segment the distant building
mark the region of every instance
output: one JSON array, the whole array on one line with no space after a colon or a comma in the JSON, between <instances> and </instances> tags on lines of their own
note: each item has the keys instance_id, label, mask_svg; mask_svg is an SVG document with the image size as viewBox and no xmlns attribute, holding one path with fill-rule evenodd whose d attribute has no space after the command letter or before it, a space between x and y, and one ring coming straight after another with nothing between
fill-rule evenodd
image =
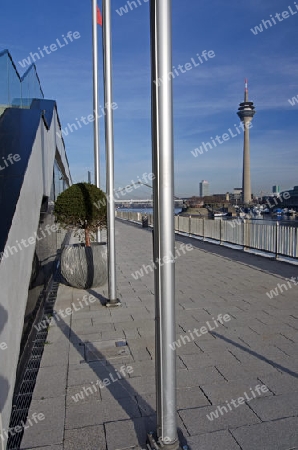
<instances>
[{"instance_id":1,"label":"distant building","mask_svg":"<svg viewBox=\"0 0 298 450\"><path fill-rule=\"evenodd\" d=\"M209 182L205 180L202 180L202 182L200 182L200 197L210 196L209 195Z\"/></svg>"},{"instance_id":2,"label":"distant building","mask_svg":"<svg viewBox=\"0 0 298 450\"><path fill-rule=\"evenodd\" d=\"M205 204L218 203L224 203L230 200L227 200L227 195L225 194L214 194L210 196L205 196L204 200Z\"/></svg>"},{"instance_id":3,"label":"distant building","mask_svg":"<svg viewBox=\"0 0 298 450\"><path fill-rule=\"evenodd\" d=\"M294 208L297 212L298 210L298 186L294 186L294 187L292 190L284 191L280 193L280 198L282 202L282 207Z\"/></svg>"},{"instance_id":4,"label":"distant building","mask_svg":"<svg viewBox=\"0 0 298 450\"><path fill-rule=\"evenodd\" d=\"M242 188L235 188L234 187L233 192L230 193L229 198L231 202L236 201L236 202L242 199Z\"/></svg>"},{"instance_id":5,"label":"distant building","mask_svg":"<svg viewBox=\"0 0 298 450\"><path fill-rule=\"evenodd\" d=\"M278 185L274 185L272 188L272 193L275 195L279 195L280 193L280 186Z\"/></svg>"},{"instance_id":6,"label":"distant building","mask_svg":"<svg viewBox=\"0 0 298 450\"><path fill-rule=\"evenodd\" d=\"M203 198L195 196L191 196L193 197L186 199L186 201L187 205L191 208L200 208L204 206L204 202Z\"/></svg>"},{"instance_id":7,"label":"distant building","mask_svg":"<svg viewBox=\"0 0 298 450\"><path fill-rule=\"evenodd\" d=\"M234 195L238 195L241 196L242 194L242 188L234 188L233 193Z\"/></svg>"}]
</instances>

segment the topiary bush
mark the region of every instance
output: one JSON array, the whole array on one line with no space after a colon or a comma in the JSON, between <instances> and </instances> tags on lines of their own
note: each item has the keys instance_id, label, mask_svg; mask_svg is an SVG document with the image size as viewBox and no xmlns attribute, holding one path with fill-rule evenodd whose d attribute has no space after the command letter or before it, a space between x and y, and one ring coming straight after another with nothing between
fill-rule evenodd
<instances>
[{"instance_id":1,"label":"topiary bush","mask_svg":"<svg viewBox=\"0 0 298 450\"><path fill-rule=\"evenodd\" d=\"M79 231L84 229L85 237L85 243L86 247L90 247L91 243L91 233L95 233L99 229L106 228L107 224L107 201L105 193L95 185L83 182L81 183L74 184L59 195L55 203L54 210L54 214L61 227L66 229Z\"/></svg>"}]
</instances>

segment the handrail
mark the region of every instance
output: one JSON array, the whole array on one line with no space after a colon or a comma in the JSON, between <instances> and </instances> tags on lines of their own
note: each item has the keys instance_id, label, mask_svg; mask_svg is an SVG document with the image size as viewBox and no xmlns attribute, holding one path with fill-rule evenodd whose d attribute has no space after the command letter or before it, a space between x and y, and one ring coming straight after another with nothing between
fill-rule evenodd
<instances>
[{"instance_id":1,"label":"handrail","mask_svg":"<svg viewBox=\"0 0 298 450\"><path fill-rule=\"evenodd\" d=\"M263 253L272 255L273 258L284 257L290 258L297 261L298 257L298 226L281 225L277 222L272 222L272 224L255 223L238 219L230 220L213 220L191 217L175 216L175 231L180 233L206 240L220 243L221 245L234 246L234 248L240 248L245 251L254 250ZM117 209L116 214L117 218L130 221L137 223L142 223L142 213L136 212L118 211ZM149 226L153 224L152 215L148 213Z\"/></svg>"}]
</instances>

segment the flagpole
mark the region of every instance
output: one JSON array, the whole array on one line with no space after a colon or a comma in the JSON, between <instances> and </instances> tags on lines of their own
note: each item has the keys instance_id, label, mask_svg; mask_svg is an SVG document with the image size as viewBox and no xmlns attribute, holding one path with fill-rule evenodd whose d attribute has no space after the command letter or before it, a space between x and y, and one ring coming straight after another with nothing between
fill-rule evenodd
<instances>
[{"instance_id":1,"label":"flagpole","mask_svg":"<svg viewBox=\"0 0 298 450\"><path fill-rule=\"evenodd\" d=\"M158 201L158 187L156 174L158 173L158 157L159 153L158 148L158 123L157 118L158 88L154 82L152 82L151 93L151 109L152 143L152 171L155 176L153 180L153 206L154 210L153 219L153 261L158 261L159 256L159 244L158 240L159 234L159 223L157 203ZM156 264L154 272L155 309L155 368L156 390L156 405L157 427L157 438L160 439L162 432L162 419L161 414L162 410L161 401L161 358L160 347L161 343L160 316L161 307L160 300L160 266ZM158 79L157 64L157 57L156 46L157 38L156 34L157 30L156 21L156 1L151 1L150 6L150 30L151 52L151 61L152 81Z\"/></svg>"},{"instance_id":2,"label":"flagpole","mask_svg":"<svg viewBox=\"0 0 298 450\"><path fill-rule=\"evenodd\" d=\"M100 189L100 172L99 149L99 130L98 97L98 34L97 30L98 26L97 19L97 0L92 0L92 26L93 48L93 101L94 123L94 184ZM97 241L100 242L101 238L101 233L99 229L97 232Z\"/></svg>"},{"instance_id":3,"label":"flagpole","mask_svg":"<svg viewBox=\"0 0 298 450\"><path fill-rule=\"evenodd\" d=\"M92 0L92 23L93 45L93 109L95 118L94 123L94 183L98 188L99 186L99 139L98 102L98 39L97 26L98 28L97 19L97 0Z\"/></svg>"},{"instance_id":4,"label":"flagpole","mask_svg":"<svg viewBox=\"0 0 298 450\"><path fill-rule=\"evenodd\" d=\"M172 71L172 26L171 22L172 6L172 0L151 0L151 49L152 83L152 136L153 168L155 177L154 184L154 226L158 228L154 230L154 257L158 252L159 262L168 260L166 264L159 264L155 273L156 305L156 337L157 345L156 360L157 398L157 443L152 433L148 435L148 444L150 449L182 450L178 439L176 396L176 352L172 350L172 344L176 338L175 309L175 259L174 194L174 166L173 143L173 108L172 79L170 75ZM161 83L157 86L159 78Z\"/></svg>"},{"instance_id":5,"label":"flagpole","mask_svg":"<svg viewBox=\"0 0 298 450\"><path fill-rule=\"evenodd\" d=\"M111 0L103 0L102 4L103 26L103 41L104 73L104 95L106 108L105 123L106 162L106 171L107 197L109 201L107 205L108 227L107 225L108 245L108 292L109 300L106 306L117 306L121 304L117 298L116 279L116 259L115 236L115 210L114 187L114 143L113 120L113 111L111 107L113 101L112 98L112 54L111 31Z\"/></svg>"}]
</instances>

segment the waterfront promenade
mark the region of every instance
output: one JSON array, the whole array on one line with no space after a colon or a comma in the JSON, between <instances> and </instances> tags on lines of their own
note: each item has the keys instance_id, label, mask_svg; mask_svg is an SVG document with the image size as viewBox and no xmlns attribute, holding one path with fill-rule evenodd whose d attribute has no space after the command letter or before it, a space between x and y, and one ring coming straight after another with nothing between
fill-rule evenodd
<instances>
[{"instance_id":1,"label":"waterfront promenade","mask_svg":"<svg viewBox=\"0 0 298 450\"><path fill-rule=\"evenodd\" d=\"M298 448L298 283L298 270L295 266L177 235L176 284L177 342L177 374L178 424L181 443L188 443L190 450L288 450ZM50 326L28 417L32 417L34 413L43 413L45 418L26 429L20 449L59 450L145 450L146 431L155 430L154 325L154 309L151 231L126 222L116 221L117 249L117 284L122 307L109 309L102 305L107 294L107 287L86 291L73 289L60 284L55 309L65 312L57 323ZM115 342L127 341L128 346L115 347ZM188 243L193 244L193 250L182 251ZM65 314L66 308L71 308L72 314Z\"/></svg>"}]
</instances>

